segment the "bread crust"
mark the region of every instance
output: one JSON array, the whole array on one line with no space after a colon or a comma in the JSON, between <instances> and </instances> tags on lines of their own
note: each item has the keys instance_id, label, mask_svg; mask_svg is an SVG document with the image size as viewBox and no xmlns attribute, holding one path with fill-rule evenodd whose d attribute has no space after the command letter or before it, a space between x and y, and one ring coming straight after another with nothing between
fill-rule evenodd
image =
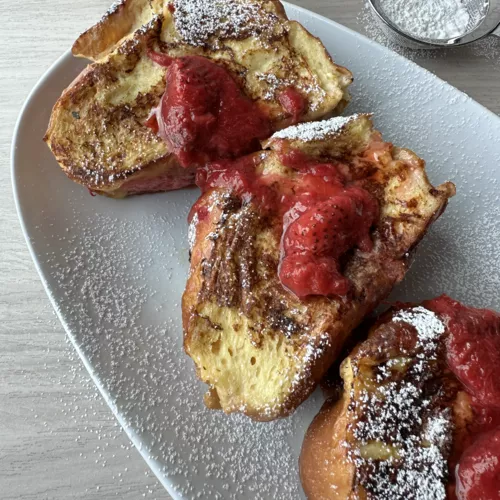
<instances>
[{"instance_id":1,"label":"bread crust","mask_svg":"<svg viewBox=\"0 0 500 500\"><path fill-rule=\"evenodd\" d=\"M155 15L161 14L163 7L163 0L123 0L114 3L99 21L80 35L74 43L72 47L72 54L76 57L86 58L92 61L97 61L104 58L123 43L124 39L130 36L136 31L151 21Z\"/></svg>"},{"instance_id":2,"label":"bread crust","mask_svg":"<svg viewBox=\"0 0 500 500\"><path fill-rule=\"evenodd\" d=\"M340 444L347 439L347 407L350 399L345 395L338 401L330 400L325 403L308 428L303 444L299 461L299 471L303 488L308 499L325 500L345 500L350 498L352 491L354 468L349 461L346 448Z\"/></svg>"}]
</instances>

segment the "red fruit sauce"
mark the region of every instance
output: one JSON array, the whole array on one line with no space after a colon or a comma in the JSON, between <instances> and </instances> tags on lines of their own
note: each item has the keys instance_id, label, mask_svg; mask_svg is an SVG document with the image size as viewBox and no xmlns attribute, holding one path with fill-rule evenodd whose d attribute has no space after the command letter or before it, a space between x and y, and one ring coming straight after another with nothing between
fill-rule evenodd
<instances>
[{"instance_id":1,"label":"red fruit sauce","mask_svg":"<svg viewBox=\"0 0 500 500\"><path fill-rule=\"evenodd\" d=\"M424 306L437 314L445 321L448 331L446 346L447 363L471 397L474 420L469 427L471 444L462 455L456 468L456 496L458 500L500 500L500 322L500 315L491 310L470 308L444 295L430 301L424 302Z\"/></svg>"},{"instance_id":2,"label":"red fruit sauce","mask_svg":"<svg viewBox=\"0 0 500 500\"><path fill-rule=\"evenodd\" d=\"M348 170L342 164L320 163L297 151L281 155L281 163L295 171L289 178L272 175L257 175L259 156L252 156L233 161L222 161L210 164L198 171L197 184L204 192L212 188L228 188L245 202L255 202L263 212L277 215L281 223L277 229L281 235L281 260L278 272L281 283L299 297L314 295L344 295L350 290L350 282L341 273L341 259L350 249L357 248L367 252L372 248L370 229L379 217L378 203L370 193L354 183L348 183L342 172Z\"/></svg>"},{"instance_id":3,"label":"red fruit sauce","mask_svg":"<svg viewBox=\"0 0 500 500\"><path fill-rule=\"evenodd\" d=\"M313 180L329 188L327 193L320 194L321 189L313 190L301 196L285 216L282 243L282 259L279 269L279 276L283 285L290 289L299 297L310 295L344 295L350 290L350 281L342 275L340 268L340 259L349 250L356 247L363 251L370 251L372 247L370 228L378 217L378 205L371 195L361 187L353 186L336 186L325 184L322 177L314 176L309 182Z\"/></svg>"},{"instance_id":4,"label":"red fruit sauce","mask_svg":"<svg viewBox=\"0 0 500 500\"><path fill-rule=\"evenodd\" d=\"M500 427L497 430L482 434L474 443L465 450L456 469L456 495L459 500L498 500L500 497Z\"/></svg>"},{"instance_id":5,"label":"red fruit sauce","mask_svg":"<svg viewBox=\"0 0 500 500\"><path fill-rule=\"evenodd\" d=\"M259 140L267 137L272 133L269 120L255 103L244 95L230 73L223 67L201 56L186 56L173 58L165 54L150 51L149 56L154 62L168 68L166 76L166 89L159 104L146 124L159 133L184 167L203 165L207 162L223 158L233 158L259 149Z\"/></svg>"},{"instance_id":6,"label":"red fruit sauce","mask_svg":"<svg viewBox=\"0 0 500 500\"><path fill-rule=\"evenodd\" d=\"M300 119L306 108L306 101L302 94L293 87L289 87L284 90L278 95L278 100L285 110L285 111L291 115L294 123L298 123Z\"/></svg>"},{"instance_id":7,"label":"red fruit sauce","mask_svg":"<svg viewBox=\"0 0 500 500\"><path fill-rule=\"evenodd\" d=\"M426 303L424 305L438 314L445 320L450 334L446 341L447 362L452 370L474 398L478 405L500 408L500 344L500 315L490 310L469 308L446 296L442 296Z\"/></svg>"}]
</instances>

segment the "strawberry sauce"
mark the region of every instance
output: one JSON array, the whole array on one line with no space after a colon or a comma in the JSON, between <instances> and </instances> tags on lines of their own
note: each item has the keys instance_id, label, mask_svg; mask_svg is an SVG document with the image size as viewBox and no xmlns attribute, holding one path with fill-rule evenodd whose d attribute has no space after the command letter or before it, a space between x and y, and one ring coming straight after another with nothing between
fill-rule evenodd
<instances>
[{"instance_id":1,"label":"strawberry sauce","mask_svg":"<svg viewBox=\"0 0 500 500\"><path fill-rule=\"evenodd\" d=\"M306 108L306 100L299 91L292 87L288 87L281 92L278 96L278 100L288 114L292 115L292 123L298 123Z\"/></svg>"},{"instance_id":2,"label":"strawberry sauce","mask_svg":"<svg viewBox=\"0 0 500 500\"><path fill-rule=\"evenodd\" d=\"M493 311L485 309L476 309L465 306L446 296L442 296L426 303L425 306L441 316L446 322L450 334L446 341L447 362L451 369L480 406L500 408L500 315Z\"/></svg>"},{"instance_id":3,"label":"strawberry sauce","mask_svg":"<svg viewBox=\"0 0 500 500\"><path fill-rule=\"evenodd\" d=\"M483 434L463 453L456 471L457 484L456 489L456 495L459 500L498 500L500 497L500 427L496 430Z\"/></svg>"},{"instance_id":4,"label":"strawberry sauce","mask_svg":"<svg viewBox=\"0 0 500 500\"><path fill-rule=\"evenodd\" d=\"M439 315L447 325L448 333L446 340L446 358L448 366L461 382L471 397L474 420L468 428L471 442L462 455L456 468L456 496L458 500L495 500L500 499L500 314L486 309L476 309L465 306L444 295L435 299L424 302L424 306Z\"/></svg>"},{"instance_id":5,"label":"strawberry sauce","mask_svg":"<svg viewBox=\"0 0 500 500\"><path fill-rule=\"evenodd\" d=\"M270 121L253 101L243 94L235 80L225 68L204 57L196 56L188 56L173 58L165 54L150 51L148 55L155 63L168 68L166 75L166 88L159 105L153 112L146 124L161 136L184 167L203 165L207 162L225 158L233 158L259 149L259 140L268 137L271 132Z\"/></svg>"},{"instance_id":6,"label":"strawberry sauce","mask_svg":"<svg viewBox=\"0 0 500 500\"><path fill-rule=\"evenodd\" d=\"M287 177L270 174L258 175L259 156L251 156L234 161L222 161L210 164L198 170L197 183L204 193L211 188L228 188L246 203L252 202L258 205L264 214L275 215L280 222L278 229L281 238L281 260L278 271L281 283L300 298L312 295L343 295L349 292L352 283L342 274L341 258L351 249L358 248L363 251L369 251L373 247L369 232L379 217L378 203L374 197L360 186L348 182L343 172L348 170L344 165L318 162L297 151L279 155L281 163L294 171Z\"/></svg>"}]
</instances>

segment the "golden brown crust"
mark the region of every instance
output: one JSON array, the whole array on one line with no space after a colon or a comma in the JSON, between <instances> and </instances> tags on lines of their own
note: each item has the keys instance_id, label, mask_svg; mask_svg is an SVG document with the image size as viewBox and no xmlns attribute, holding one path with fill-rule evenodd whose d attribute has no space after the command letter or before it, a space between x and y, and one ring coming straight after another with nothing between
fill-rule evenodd
<instances>
[{"instance_id":1,"label":"golden brown crust","mask_svg":"<svg viewBox=\"0 0 500 500\"><path fill-rule=\"evenodd\" d=\"M119 196L121 186L133 177L156 171L164 172L171 167L177 174L180 168L175 158L168 154L168 150L163 141L144 125L151 108L157 105L164 90L164 72L144 56L150 38L158 34L162 25L158 18L154 23L125 42L113 55L102 62L88 66L63 93L54 106L48 128L44 139L68 177L96 192Z\"/></svg>"},{"instance_id":2,"label":"golden brown crust","mask_svg":"<svg viewBox=\"0 0 500 500\"><path fill-rule=\"evenodd\" d=\"M346 448L340 444L347 439L347 410L348 398L343 398L336 402L329 400L322 408L309 427L303 442L299 463L299 468L302 485L307 498L318 500L344 500L349 498L352 492L354 470L349 461Z\"/></svg>"},{"instance_id":3,"label":"golden brown crust","mask_svg":"<svg viewBox=\"0 0 500 500\"><path fill-rule=\"evenodd\" d=\"M278 338L284 335L291 351L302 352L307 349L314 353L314 363L305 366L293 390L275 406L255 408L250 404L242 408L240 404L224 402L221 407L227 412L241 411L255 419L264 421L289 415L312 391L336 357L345 337L356 325L359 316L363 317L377 304L379 293L358 289L353 300L356 304L352 310L346 308L343 299L312 298L300 301L290 293L285 292L277 276L279 235L269 233L268 221L261 219L253 207L244 207L227 193L215 191L204 196L211 211L209 218L198 223L196 229L195 243L191 256L191 271L183 298L183 322L185 333L184 344L186 351L191 357L196 358L198 345L208 329L216 331L222 327L198 311L200 305L210 303L221 310L233 309L253 324L249 329L244 323L234 323L230 326L236 330L236 335L248 336L257 353L268 335ZM404 273L403 269L391 270L386 276L376 276L379 267L363 270L364 278L373 280L385 296L397 278ZM270 253L259 250L255 242L256 236L263 234L269 239L268 244L274 250ZM354 280L359 275L358 262L354 260L348 271ZM200 322L206 322L205 328L198 329ZM302 311L294 315L289 311ZM204 378L198 366L198 374ZM257 261L260 269L256 273Z\"/></svg>"},{"instance_id":4,"label":"golden brown crust","mask_svg":"<svg viewBox=\"0 0 500 500\"><path fill-rule=\"evenodd\" d=\"M133 34L136 30L149 23L155 15L161 14L163 6L163 0L121 0L113 4L100 21L80 35L73 45L72 50L73 55L77 57L81 57L95 61L102 59L110 53L122 43L125 38Z\"/></svg>"},{"instance_id":5,"label":"golden brown crust","mask_svg":"<svg viewBox=\"0 0 500 500\"><path fill-rule=\"evenodd\" d=\"M195 220L190 229L192 245L191 269L183 301L183 321L186 352L194 359L199 377L212 387L212 401L216 392L221 406L225 412L241 412L259 420L269 420L290 414L314 389L337 356L347 336L405 275L411 253L435 218L443 211L449 197L455 193L451 182L434 189L427 181L422 160L412 153L394 148L377 155L378 160L374 162L358 154L350 158L341 147L343 161L350 166L352 175L357 178L371 172L363 181L363 186L379 200L382 216L373 234L374 250L368 253L357 251L347 260L344 273L353 284L352 292L346 297L311 297L300 300L282 287L277 274L279 255L281 222L261 213L255 205L243 203L226 190L218 189L207 192L198 203L198 207L206 207L207 218ZM355 126L345 129L349 142L364 141L366 149L377 136L367 116L356 119ZM258 169L287 177L292 173L282 166L275 150L255 154L261 159ZM343 144L346 137L337 137L330 140L331 159L336 144Z\"/></svg>"}]
</instances>

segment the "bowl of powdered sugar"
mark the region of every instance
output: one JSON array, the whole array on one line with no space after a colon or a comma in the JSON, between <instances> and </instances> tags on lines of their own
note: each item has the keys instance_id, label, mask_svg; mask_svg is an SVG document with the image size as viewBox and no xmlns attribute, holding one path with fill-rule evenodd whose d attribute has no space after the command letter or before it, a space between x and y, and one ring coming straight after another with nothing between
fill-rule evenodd
<instances>
[{"instance_id":1,"label":"bowl of powdered sugar","mask_svg":"<svg viewBox=\"0 0 500 500\"><path fill-rule=\"evenodd\" d=\"M369 0L373 13L388 36L401 45L417 49L429 49L468 44L489 35L495 35L500 36L500 0Z\"/></svg>"}]
</instances>

